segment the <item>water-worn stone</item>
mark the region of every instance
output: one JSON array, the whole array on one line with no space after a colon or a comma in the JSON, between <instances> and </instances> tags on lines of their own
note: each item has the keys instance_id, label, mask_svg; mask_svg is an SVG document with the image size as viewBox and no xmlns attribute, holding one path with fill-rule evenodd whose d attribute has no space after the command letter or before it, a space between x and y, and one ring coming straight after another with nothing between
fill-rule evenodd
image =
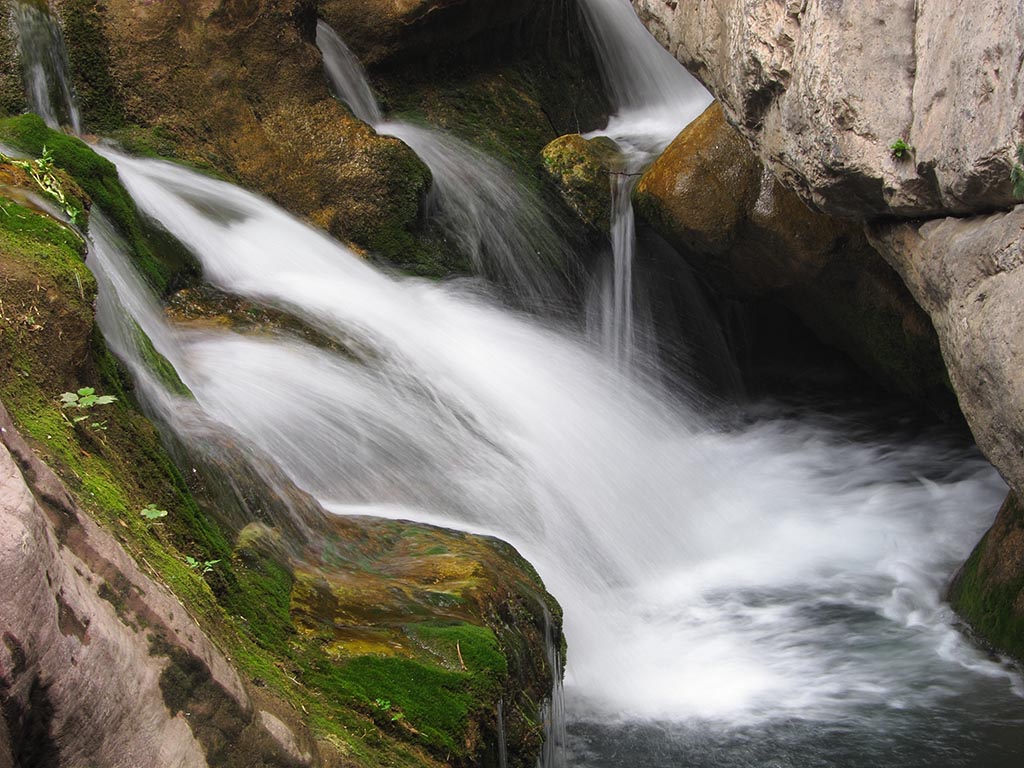
<instances>
[{"instance_id":1,"label":"water-worn stone","mask_svg":"<svg viewBox=\"0 0 1024 768\"><path fill-rule=\"evenodd\" d=\"M585 224L607 233L610 228L611 194L611 174L618 172L623 166L621 151L614 141L605 137L599 137L589 140L578 134L569 134L560 137L547 144L541 152L544 167L568 206Z\"/></svg>"},{"instance_id":2,"label":"water-worn stone","mask_svg":"<svg viewBox=\"0 0 1024 768\"><path fill-rule=\"evenodd\" d=\"M897 270L919 303L930 315L938 333L949 375L958 395L960 406L981 449L1019 494L1024 488L1024 311L1024 205L1009 212L965 219L951 217L922 223L880 223L869 227L869 234L876 247Z\"/></svg>"},{"instance_id":3,"label":"water-worn stone","mask_svg":"<svg viewBox=\"0 0 1024 768\"><path fill-rule=\"evenodd\" d=\"M938 407L951 400L935 333L927 317L893 271L867 242L861 226L812 211L791 191L781 185L750 149L748 143L726 120L718 102L682 131L636 185L635 199L639 213L673 244L722 296L744 299L773 297L791 309L825 342L844 351L880 382Z\"/></svg>"},{"instance_id":4,"label":"water-worn stone","mask_svg":"<svg viewBox=\"0 0 1024 768\"><path fill-rule=\"evenodd\" d=\"M632 0L636 10L658 39L722 101L731 120L754 145L763 161L781 181L811 203L837 215L862 219L880 215L923 216L983 212L1013 204L1009 179L1012 151L1021 137L1024 90L1018 87L1024 56L1024 29L1015 0L993 0L981 6L940 0L709 0ZM902 137L912 148L906 160L894 159L889 146Z\"/></svg>"}]
</instances>

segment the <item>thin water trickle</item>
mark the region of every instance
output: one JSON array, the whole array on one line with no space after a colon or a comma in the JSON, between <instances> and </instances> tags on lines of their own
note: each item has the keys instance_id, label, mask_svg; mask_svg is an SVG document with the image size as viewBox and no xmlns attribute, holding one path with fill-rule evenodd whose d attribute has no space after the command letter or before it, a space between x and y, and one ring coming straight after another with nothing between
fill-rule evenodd
<instances>
[{"instance_id":1,"label":"thin water trickle","mask_svg":"<svg viewBox=\"0 0 1024 768\"><path fill-rule=\"evenodd\" d=\"M81 120L71 81L63 38L60 28L45 8L33 3L14 2L13 8L18 44L18 53L21 61L23 78L30 110L40 115L49 127L59 129L67 125L76 135L81 132Z\"/></svg>"},{"instance_id":2,"label":"thin water trickle","mask_svg":"<svg viewBox=\"0 0 1024 768\"><path fill-rule=\"evenodd\" d=\"M610 223L612 268L596 270L588 311L596 336L610 358L625 370L631 370L641 361L648 367L657 365L649 352L657 347L652 326L637 315L638 293L633 268L636 252L635 224L631 196L642 172L659 155L674 137L709 105L712 96L652 38L636 16L628 0L578 0L594 46L604 82L616 111L605 128L591 133L587 137L606 136L616 141L622 152L622 167L611 175L612 206Z\"/></svg>"}]
</instances>

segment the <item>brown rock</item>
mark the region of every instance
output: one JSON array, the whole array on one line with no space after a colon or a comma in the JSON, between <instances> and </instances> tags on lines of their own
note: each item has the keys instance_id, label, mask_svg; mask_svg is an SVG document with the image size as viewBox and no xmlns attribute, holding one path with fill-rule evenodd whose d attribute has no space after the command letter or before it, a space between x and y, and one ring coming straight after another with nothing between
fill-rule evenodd
<instances>
[{"instance_id":1,"label":"brown rock","mask_svg":"<svg viewBox=\"0 0 1024 768\"><path fill-rule=\"evenodd\" d=\"M322 0L318 8L328 23L344 37L347 43L366 66L372 66L393 58L421 56L440 51L449 52L486 33L493 33L496 37L507 33L500 31L511 26L542 5L538 0Z\"/></svg>"},{"instance_id":2,"label":"brown rock","mask_svg":"<svg viewBox=\"0 0 1024 768\"><path fill-rule=\"evenodd\" d=\"M303 0L221 0L199 3L140 3L118 0L89 7L80 0L60 0L62 16L88 14L99 22L108 51L102 51L110 68L117 102L130 121L174 136L184 157L205 161L342 238L395 257L417 226L420 199L429 184L429 172L402 142L378 135L354 118L330 95L319 54L312 42L315 9ZM72 50L96 41L71 39L67 43Z\"/></svg>"},{"instance_id":3,"label":"brown rock","mask_svg":"<svg viewBox=\"0 0 1024 768\"><path fill-rule=\"evenodd\" d=\"M841 349L885 385L938 405L949 399L937 340L928 320L894 272L869 245L860 226L812 211L792 192L783 187L753 154L744 138L726 120L717 102L682 132L641 179L634 195L640 212L704 274L720 294L744 299L773 296L794 311L823 341Z\"/></svg>"}]
</instances>

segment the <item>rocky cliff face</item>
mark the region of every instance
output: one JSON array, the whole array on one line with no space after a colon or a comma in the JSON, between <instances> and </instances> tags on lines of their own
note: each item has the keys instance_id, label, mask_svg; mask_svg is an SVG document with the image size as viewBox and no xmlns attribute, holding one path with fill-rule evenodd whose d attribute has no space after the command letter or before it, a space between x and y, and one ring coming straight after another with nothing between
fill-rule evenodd
<instances>
[{"instance_id":1,"label":"rocky cliff face","mask_svg":"<svg viewBox=\"0 0 1024 768\"><path fill-rule=\"evenodd\" d=\"M1009 181L1012 151L1020 137L1024 94L1018 86L1024 53L1024 32L1018 2L994 0L982 6L926 0L717 0L705 1L633 0L638 12L658 39L712 91L773 173L808 201L830 213L857 219L878 216L933 216L985 211L1014 204ZM889 147L900 138L912 147L907 159L893 158Z\"/></svg>"},{"instance_id":2,"label":"rocky cliff face","mask_svg":"<svg viewBox=\"0 0 1024 768\"><path fill-rule=\"evenodd\" d=\"M1022 293L1008 286L1017 282L1019 261L1007 256L1021 249L1020 232L1011 222L979 215L1015 205L1010 179L1014 151L1024 126L1024 93L1019 86L1024 57L1024 29L1018 4L1000 0L980 8L937 2L844 2L721 0L708 3L635 0L636 9L659 39L712 89L730 119L771 172L813 206L860 223L911 217L938 219L958 214L941 223L872 226L872 243L904 278L914 297L933 319L958 399L981 447L1016 489L1024 489L1024 464L1015 427L1024 420L1024 398L1012 382L1020 378L1024 341L1012 329ZM890 148L900 138L911 148L899 159Z\"/></svg>"},{"instance_id":3,"label":"rocky cliff face","mask_svg":"<svg viewBox=\"0 0 1024 768\"><path fill-rule=\"evenodd\" d=\"M742 300L769 298L790 308L824 343L842 350L882 384L941 410L954 410L934 330L929 320L893 270L870 245L860 225L811 210L765 168L741 136L726 120L717 102L681 132L639 181L634 197L639 213L668 239L721 296Z\"/></svg>"},{"instance_id":4,"label":"rocky cliff face","mask_svg":"<svg viewBox=\"0 0 1024 768\"><path fill-rule=\"evenodd\" d=\"M313 755L309 736L285 724L279 714L257 707L223 654L208 639L181 604L143 572L116 541L79 508L57 478L21 438L5 410L0 405L0 576L5 586L0 605L0 733L0 762L8 758L15 765L113 765L206 766L208 756L225 765L309 766ZM219 755L229 743L236 757Z\"/></svg>"}]
</instances>

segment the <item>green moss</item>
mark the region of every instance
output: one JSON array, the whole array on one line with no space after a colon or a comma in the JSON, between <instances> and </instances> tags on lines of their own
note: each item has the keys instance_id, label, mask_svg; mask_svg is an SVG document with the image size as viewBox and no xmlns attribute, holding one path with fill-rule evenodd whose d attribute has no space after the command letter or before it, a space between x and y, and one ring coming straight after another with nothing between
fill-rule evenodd
<instances>
[{"instance_id":1,"label":"green moss","mask_svg":"<svg viewBox=\"0 0 1024 768\"><path fill-rule=\"evenodd\" d=\"M460 622L451 624L434 623L418 624L409 628L410 633L421 640L434 653L441 657L450 665L457 665L460 669L464 663L467 672L475 676L482 676L485 685L495 683L508 672L508 663L498 646L498 641L493 631L488 628Z\"/></svg>"},{"instance_id":2,"label":"green moss","mask_svg":"<svg viewBox=\"0 0 1024 768\"><path fill-rule=\"evenodd\" d=\"M53 277L57 284L69 293L79 293L83 299L95 297L95 280L84 263L85 243L75 232L49 217L35 212L14 202L0 199L0 251L5 258L18 260L27 263Z\"/></svg>"},{"instance_id":3,"label":"green moss","mask_svg":"<svg viewBox=\"0 0 1024 768\"><path fill-rule=\"evenodd\" d=\"M133 201L119 180L116 168L112 163L94 152L81 140L48 128L38 115L28 114L0 120L0 139L36 156L41 155L45 146L51 151L56 164L70 174L89 196L95 205L99 206L124 236L142 274L159 293L165 294L182 284L183 280L198 274L198 268L181 244L171 247L174 239L140 215Z\"/></svg>"},{"instance_id":4,"label":"green moss","mask_svg":"<svg viewBox=\"0 0 1024 768\"><path fill-rule=\"evenodd\" d=\"M101 4L94 0L59 0L63 35L68 53L70 69L84 124L92 131L106 133L120 127L124 122L123 102L111 73L109 47L103 28Z\"/></svg>"},{"instance_id":5,"label":"green moss","mask_svg":"<svg viewBox=\"0 0 1024 768\"><path fill-rule=\"evenodd\" d=\"M964 618L980 639L1000 651L1008 654L1019 660L1024 660L1024 611L1020 610L1021 596L1024 592L1024 572L1017 566L1018 576L1002 581L992 571L991 562L1002 557L1016 557L1013 553L990 552L989 549L999 547L1000 542L993 539L1006 531L1024 529L1024 507L1011 492L1000 512L996 523L977 546L951 585L949 599L955 611Z\"/></svg>"}]
</instances>

